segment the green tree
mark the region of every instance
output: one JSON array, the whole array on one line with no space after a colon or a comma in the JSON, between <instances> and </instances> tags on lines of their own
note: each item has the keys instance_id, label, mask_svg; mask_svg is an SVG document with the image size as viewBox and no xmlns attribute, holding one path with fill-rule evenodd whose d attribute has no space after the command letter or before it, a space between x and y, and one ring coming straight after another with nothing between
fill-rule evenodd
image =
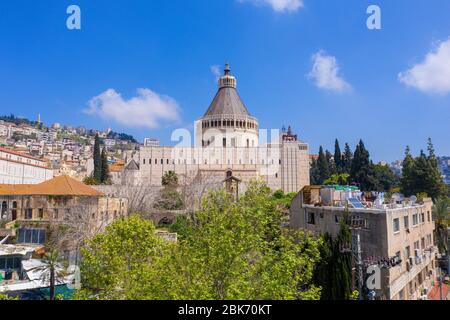
<instances>
[{"instance_id":1,"label":"green tree","mask_svg":"<svg viewBox=\"0 0 450 320\"><path fill-rule=\"evenodd\" d=\"M322 288L321 300L349 300L353 298L352 283L352 253L342 249L351 249L352 238L351 231L347 224L348 212L346 212L340 222L340 230L334 240L331 235L327 233L322 236L322 240L320 248L320 255L321 259L314 271L314 280L316 284Z\"/></svg>"},{"instance_id":2,"label":"green tree","mask_svg":"<svg viewBox=\"0 0 450 320\"><path fill-rule=\"evenodd\" d=\"M376 165L375 165L373 170L375 179L377 184L374 190L382 192L387 192L394 188L398 187L400 183L400 178L386 165L378 164Z\"/></svg>"},{"instance_id":3,"label":"green tree","mask_svg":"<svg viewBox=\"0 0 450 320\"><path fill-rule=\"evenodd\" d=\"M450 199L447 197L439 197L435 202L433 208L433 217L436 223L435 233L437 241L438 248L440 253L447 255L449 254L449 240L448 228L450 225Z\"/></svg>"},{"instance_id":4,"label":"green tree","mask_svg":"<svg viewBox=\"0 0 450 320\"><path fill-rule=\"evenodd\" d=\"M324 184L327 185L348 185L350 175L346 173L342 173L340 174L333 174L329 179L325 180Z\"/></svg>"},{"instance_id":5,"label":"green tree","mask_svg":"<svg viewBox=\"0 0 450 320\"><path fill-rule=\"evenodd\" d=\"M94 142L94 149L93 153L94 165L94 169L93 176L96 180L97 181L102 182L102 160L100 146L100 140L98 134L96 134Z\"/></svg>"},{"instance_id":6,"label":"green tree","mask_svg":"<svg viewBox=\"0 0 450 320\"><path fill-rule=\"evenodd\" d=\"M180 194L177 189L178 189L178 175L173 171L168 171L163 175L162 180L162 184L164 187L161 191L159 197L154 204L154 208L158 209L173 210L178 210L184 208L184 203Z\"/></svg>"},{"instance_id":7,"label":"green tree","mask_svg":"<svg viewBox=\"0 0 450 320\"><path fill-rule=\"evenodd\" d=\"M310 181L311 185L320 185L321 183L320 171L318 167L318 160L313 158L311 161L310 170Z\"/></svg>"},{"instance_id":8,"label":"green tree","mask_svg":"<svg viewBox=\"0 0 450 320\"><path fill-rule=\"evenodd\" d=\"M334 160L335 166L337 170L338 173L341 173L343 168L343 160L339 142L337 138L335 141L335 143Z\"/></svg>"},{"instance_id":9,"label":"green tree","mask_svg":"<svg viewBox=\"0 0 450 320\"><path fill-rule=\"evenodd\" d=\"M403 193L408 196L412 195L416 195L419 193L425 193L430 196L435 200L445 193L445 189L440 171L439 170L438 163L434 153L434 148L430 139L428 142L428 150L429 154L427 155L421 150L420 155L415 158L412 157L408 148L403 162L403 166L401 182L401 188Z\"/></svg>"},{"instance_id":10,"label":"green tree","mask_svg":"<svg viewBox=\"0 0 450 320\"><path fill-rule=\"evenodd\" d=\"M107 184L110 178L109 173L108 163L106 147L104 147L101 153L101 180L100 180L102 184Z\"/></svg>"},{"instance_id":11,"label":"green tree","mask_svg":"<svg viewBox=\"0 0 450 320\"><path fill-rule=\"evenodd\" d=\"M156 235L153 223L142 219L136 215L132 215L128 219L117 220L107 227L105 232L96 236L87 242L81 250L82 255L81 272L82 289L76 293L75 298L80 299L122 300L127 299L157 299L162 297L164 288L158 273L162 272L164 256L169 254L171 244Z\"/></svg>"},{"instance_id":12,"label":"green tree","mask_svg":"<svg viewBox=\"0 0 450 320\"><path fill-rule=\"evenodd\" d=\"M98 182L94 176L88 176L83 179L83 183L87 185L98 185L100 184L99 180Z\"/></svg>"},{"instance_id":13,"label":"green tree","mask_svg":"<svg viewBox=\"0 0 450 320\"><path fill-rule=\"evenodd\" d=\"M212 192L204 198L202 208L186 221L189 231L186 236L176 244L170 243L156 237L153 224L136 216L115 222L107 228L105 233L94 237L83 250L83 259L81 270L83 289L77 294L77 298L118 299L225 299L317 299L320 295L320 289L312 284L312 276L314 265L319 258L319 249L320 241L300 231L293 231L280 227L285 217L271 198L271 191L265 186L259 183L253 183L238 203L224 190Z\"/></svg>"},{"instance_id":14,"label":"green tree","mask_svg":"<svg viewBox=\"0 0 450 320\"><path fill-rule=\"evenodd\" d=\"M348 143L346 143L345 146L344 152L342 158L342 166L343 172L348 173L350 173L353 159L353 154Z\"/></svg>"},{"instance_id":15,"label":"green tree","mask_svg":"<svg viewBox=\"0 0 450 320\"><path fill-rule=\"evenodd\" d=\"M404 159L402 163L402 175L400 181L401 186L401 190L405 195L409 196L414 194L415 190L414 181L413 182L414 176L414 159L411 154L409 145L407 146L405 151L405 155Z\"/></svg>"},{"instance_id":16,"label":"green tree","mask_svg":"<svg viewBox=\"0 0 450 320\"><path fill-rule=\"evenodd\" d=\"M375 189L376 185L376 180L373 175L373 164L370 160L370 154L366 149L362 140L361 139L355 150L351 168L350 173L350 177L351 181L355 183L359 186L362 191L371 191Z\"/></svg>"},{"instance_id":17,"label":"green tree","mask_svg":"<svg viewBox=\"0 0 450 320\"><path fill-rule=\"evenodd\" d=\"M325 154L322 146L320 146L319 152L319 156L317 162L318 169L319 175L319 179L318 184L323 184L325 180L329 178L330 174L329 165L329 163Z\"/></svg>"},{"instance_id":18,"label":"green tree","mask_svg":"<svg viewBox=\"0 0 450 320\"><path fill-rule=\"evenodd\" d=\"M167 186L175 188L178 187L178 175L173 171L169 171L165 173L162 178L162 184L163 186Z\"/></svg>"},{"instance_id":19,"label":"green tree","mask_svg":"<svg viewBox=\"0 0 450 320\"><path fill-rule=\"evenodd\" d=\"M49 282L50 286L49 297L50 300L55 300L55 291L56 285L62 281L67 274L63 268L64 262L60 254L57 250L52 250L45 253L42 261L44 265L36 267L30 270L32 271L41 273L41 280L45 282Z\"/></svg>"},{"instance_id":20,"label":"green tree","mask_svg":"<svg viewBox=\"0 0 450 320\"><path fill-rule=\"evenodd\" d=\"M325 154L328 164L329 171L329 175L332 175L337 173L338 171L338 169L335 164L332 153L330 151L326 150Z\"/></svg>"}]
</instances>

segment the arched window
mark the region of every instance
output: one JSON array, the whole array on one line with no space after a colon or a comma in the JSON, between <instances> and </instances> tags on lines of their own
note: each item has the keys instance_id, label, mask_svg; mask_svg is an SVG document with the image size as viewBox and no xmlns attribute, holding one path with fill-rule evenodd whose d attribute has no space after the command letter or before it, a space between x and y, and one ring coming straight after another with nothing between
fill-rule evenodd
<instances>
[{"instance_id":1,"label":"arched window","mask_svg":"<svg viewBox=\"0 0 450 320\"><path fill-rule=\"evenodd\" d=\"M7 202L5 201L3 201L1 207L1 218L6 218L6 216L8 209Z\"/></svg>"}]
</instances>

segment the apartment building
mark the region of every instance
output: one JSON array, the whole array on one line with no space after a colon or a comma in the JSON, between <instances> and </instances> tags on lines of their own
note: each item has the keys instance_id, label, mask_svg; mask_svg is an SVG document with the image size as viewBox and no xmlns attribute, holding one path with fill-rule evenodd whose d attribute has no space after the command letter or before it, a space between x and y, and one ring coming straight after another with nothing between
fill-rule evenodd
<instances>
[{"instance_id":1,"label":"apartment building","mask_svg":"<svg viewBox=\"0 0 450 320\"><path fill-rule=\"evenodd\" d=\"M425 299L433 286L436 274L435 256L437 252L434 242L433 235L435 225L432 219L432 199L425 199L419 202L414 198L406 199L400 195L395 195L391 198L385 199L383 193L363 193L355 188L334 186L330 187L306 186L297 196L291 205L290 222L291 227L307 230L316 234L328 233L334 237L339 233L340 223L344 216L348 215L348 221L358 221L358 225L352 232L359 232L363 263L365 271L371 266L378 266L381 274L381 288L374 291L375 299L406 300ZM369 274L365 273L366 279Z\"/></svg>"},{"instance_id":2,"label":"apartment building","mask_svg":"<svg viewBox=\"0 0 450 320\"><path fill-rule=\"evenodd\" d=\"M45 160L23 153L11 149L0 147L0 184L37 184L53 178L53 171L49 168L47 163Z\"/></svg>"}]
</instances>

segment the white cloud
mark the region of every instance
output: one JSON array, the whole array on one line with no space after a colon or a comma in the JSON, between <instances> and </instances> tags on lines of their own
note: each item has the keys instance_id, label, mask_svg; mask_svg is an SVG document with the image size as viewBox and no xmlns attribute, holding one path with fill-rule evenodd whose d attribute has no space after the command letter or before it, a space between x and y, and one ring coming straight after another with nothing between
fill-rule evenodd
<instances>
[{"instance_id":1,"label":"white cloud","mask_svg":"<svg viewBox=\"0 0 450 320\"><path fill-rule=\"evenodd\" d=\"M320 51L315 53L312 58L313 62L313 66L311 71L308 76L309 78L313 80L315 84L318 88L327 90L335 92L344 92L349 91L352 89L351 85L344 80L339 74L339 67L336 58L333 56L327 55L324 51Z\"/></svg>"},{"instance_id":2,"label":"white cloud","mask_svg":"<svg viewBox=\"0 0 450 320\"><path fill-rule=\"evenodd\" d=\"M415 65L407 71L399 73L398 80L408 86L413 87L423 92L430 93L439 93L444 94L450 92L450 38L446 41L442 42L433 50L427 54L424 61Z\"/></svg>"},{"instance_id":3,"label":"white cloud","mask_svg":"<svg viewBox=\"0 0 450 320\"><path fill-rule=\"evenodd\" d=\"M221 66L219 65L213 65L209 67L211 68L210 69L213 74L216 77L216 81L220 78L222 74L221 70Z\"/></svg>"},{"instance_id":4,"label":"white cloud","mask_svg":"<svg viewBox=\"0 0 450 320\"><path fill-rule=\"evenodd\" d=\"M286 12L284 11L292 12L296 11L304 6L303 0L238 0L241 2L248 2L250 1L258 5L263 4L270 5L274 11L281 12Z\"/></svg>"},{"instance_id":5,"label":"white cloud","mask_svg":"<svg viewBox=\"0 0 450 320\"><path fill-rule=\"evenodd\" d=\"M98 116L106 120L111 120L127 127L138 127L152 129L156 129L164 122L178 122L180 119L179 113L180 109L177 102L173 98L159 94L149 89L137 89L137 96L131 98L126 100L118 93L113 89L109 89L97 96L91 99L88 103L88 108L84 110L85 113Z\"/></svg>"}]
</instances>

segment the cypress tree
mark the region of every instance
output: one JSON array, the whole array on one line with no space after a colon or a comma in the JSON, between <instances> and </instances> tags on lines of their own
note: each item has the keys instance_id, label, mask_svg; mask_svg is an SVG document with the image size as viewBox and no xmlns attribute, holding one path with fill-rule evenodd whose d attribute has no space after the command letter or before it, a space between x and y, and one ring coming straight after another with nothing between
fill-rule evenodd
<instances>
[{"instance_id":1,"label":"cypress tree","mask_svg":"<svg viewBox=\"0 0 450 320\"><path fill-rule=\"evenodd\" d=\"M328 162L322 146L320 146L319 153L318 164L317 162L318 169L318 173L319 179L318 184L323 184L325 180L329 178L330 174L329 167L329 162Z\"/></svg>"},{"instance_id":2,"label":"cypress tree","mask_svg":"<svg viewBox=\"0 0 450 320\"><path fill-rule=\"evenodd\" d=\"M342 172L342 161L343 163L342 155L338 139L336 139L335 142L334 161L337 172L340 173Z\"/></svg>"},{"instance_id":3,"label":"cypress tree","mask_svg":"<svg viewBox=\"0 0 450 320\"><path fill-rule=\"evenodd\" d=\"M100 140L98 134L96 134L95 138L93 155L94 161L94 171L93 175L95 179L97 182L101 182L102 176L102 163L100 145Z\"/></svg>"},{"instance_id":4,"label":"cypress tree","mask_svg":"<svg viewBox=\"0 0 450 320\"><path fill-rule=\"evenodd\" d=\"M325 153L328 164L329 172L329 176L333 175L333 174L337 173L337 169L334 161L332 153L329 151L327 149Z\"/></svg>"},{"instance_id":5,"label":"cypress tree","mask_svg":"<svg viewBox=\"0 0 450 320\"><path fill-rule=\"evenodd\" d=\"M353 158L353 154L348 143L346 143L345 146L344 153L342 157L342 165L343 173L347 173L350 174L351 166Z\"/></svg>"},{"instance_id":6,"label":"cypress tree","mask_svg":"<svg viewBox=\"0 0 450 320\"><path fill-rule=\"evenodd\" d=\"M318 162L316 159L312 159L310 169L310 184L313 185L317 185L321 184L320 181L320 172L318 166Z\"/></svg>"},{"instance_id":7,"label":"cypress tree","mask_svg":"<svg viewBox=\"0 0 450 320\"><path fill-rule=\"evenodd\" d=\"M411 154L409 145L407 146L405 151L405 155L404 159L402 163L402 176L400 180L401 188L402 192L407 196L410 196L414 194L413 169L414 171L414 160Z\"/></svg>"},{"instance_id":8,"label":"cypress tree","mask_svg":"<svg viewBox=\"0 0 450 320\"><path fill-rule=\"evenodd\" d=\"M370 154L366 149L362 140L361 139L358 145L357 145L351 167L350 176L351 180L359 185L360 189L364 191L370 191L375 189L377 185L373 170L373 164L370 160Z\"/></svg>"},{"instance_id":9,"label":"cypress tree","mask_svg":"<svg viewBox=\"0 0 450 320\"><path fill-rule=\"evenodd\" d=\"M101 154L101 177L100 181L102 184L106 184L108 182L109 178L109 174L107 156L106 147L104 147Z\"/></svg>"}]
</instances>

